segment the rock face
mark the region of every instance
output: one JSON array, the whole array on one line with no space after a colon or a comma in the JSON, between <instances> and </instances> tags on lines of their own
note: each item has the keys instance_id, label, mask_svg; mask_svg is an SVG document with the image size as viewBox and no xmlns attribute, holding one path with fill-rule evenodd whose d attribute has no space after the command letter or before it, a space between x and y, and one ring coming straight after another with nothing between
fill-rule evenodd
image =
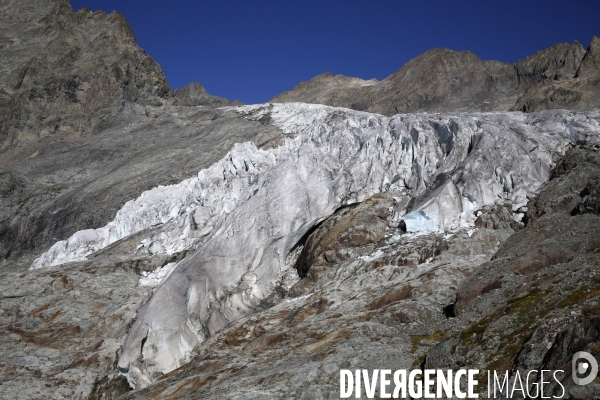
<instances>
[{"instance_id":1,"label":"rock face","mask_svg":"<svg viewBox=\"0 0 600 400\"><path fill-rule=\"evenodd\" d=\"M526 374L528 370L559 369L566 371L560 378L564 391L555 383L546 392L558 397L580 399L592 398L598 395L598 384L592 384L588 387L577 387L571 379L571 361L576 351L587 351L597 357L600 338L598 331L599 305L598 269L600 236L598 211L591 209L583 215L569 211L574 203L577 210L584 208L587 198L571 198L573 189L586 186L586 179L594 180L600 170L597 163L598 150L579 148L570 151L558 168L554 177L528 205L529 222L526 228L516 233L504 242L492 260L479 266L478 271L464 282L458 292L455 310L458 315L456 324L463 327L450 334L429 353L426 364L428 368L455 368L459 365L468 365L474 368L504 371L509 371L511 386L518 372ZM582 168L592 175L588 178L580 173ZM573 186L564 185L566 180L574 180ZM578 158L582 163L572 164ZM533 393L535 387L526 388ZM534 382L540 382L539 375Z\"/></svg>"},{"instance_id":2,"label":"rock face","mask_svg":"<svg viewBox=\"0 0 600 400\"><path fill-rule=\"evenodd\" d=\"M144 191L160 185L171 184L193 176L200 170L219 160L236 142L252 140L259 146L281 135L278 129L242 119L230 112L195 108L159 108L147 107L134 123L105 130L94 135L60 140L50 137L0 153L1 170L0 225L0 250L3 258L12 260L53 244L57 238L66 239L78 230L101 227L112 220L125 202L138 196Z\"/></svg>"},{"instance_id":3,"label":"rock face","mask_svg":"<svg viewBox=\"0 0 600 400\"><path fill-rule=\"evenodd\" d=\"M566 108L575 109L588 109L600 106L600 94L598 88L600 84L600 64L599 60L600 46L600 39L594 36L573 79L563 80L541 80L527 88L511 109L528 112L546 109Z\"/></svg>"},{"instance_id":4,"label":"rock face","mask_svg":"<svg viewBox=\"0 0 600 400\"><path fill-rule=\"evenodd\" d=\"M586 51L576 40L572 45L564 43L555 45L545 50L539 51L535 54L523 60L518 61L515 65L519 82L519 86L528 87L538 82L545 81L562 81L569 80L575 77L582 62L585 57Z\"/></svg>"},{"instance_id":5,"label":"rock face","mask_svg":"<svg viewBox=\"0 0 600 400\"><path fill-rule=\"evenodd\" d=\"M305 294L319 281L319 277L327 267L364 253L366 245L374 245L384 238L388 224L389 209L393 204L393 192L386 192L372 197L355 206L345 207L339 210L317 227L315 231L309 235L296 262L296 268L302 280L291 288L290 295L295 297Z\"/></svg>"},{"instance_id":6,"label":"rock face","mask_svg":"<svg viewBox=\"0 0 600 400\"><path fill-rule=\"evenodd\" d=\"M121 351L123 335L127 332L132 318L151 290L147 287L138 286L138 276L133 268L125 268L124 264L85 261L57 269L51 268L32 273L25 273L5 270L1 271L0 326L3 336L0 345L2 351L0 397L18 399L65 399L86 398L94 387L98 393L106 389L105 384L110 381L122 392L128 387L124 378L118 378L114 363L117 355Z\"/></svg>"},{"instance_id":7,"label":"rock face","mask_svg":"<svg viewBox=\"0 0 600 400\"><path fill-rule=\"evenodd\" d=\"M600 208L599 190L600 186L600 153L584 148L575 148L567 153L552 173L550 182L543 187L538 196L528 204L527 217L528 221L534 221L546 214L578 215L583 214L599 214Z\"/></svg>"},{"instance_id":8,"label":"rock face","mask_svg":"<svg viewBox=\"0 0 600 400\"><path fill-rule=\"evenodd\" d=\"M468 51L458 52L447 49L434 49L408 62L399 70L380 82L376 80L364 81L360 79L328 74L320 75L307 82L303 82L293 89L273 98L271 102L285 102L298 101L336 106L390 115L411 112L478 111L493 111L516 110L529 112L556 108L579 109L588 109L600 106L600 71L597 56L598 39L594 37L587 51L577 42L570 44L557 44L514 64L506 64L496 61L483 61Z\"/></svg>"},{"instance_id":9,"label":"rock face","mask_svg":"<svg viewBox=\"0 0 600 400\"><path fill-rule=\"evenodd\" d=\"M592 76L597 75L600 68L600 38L594 36L587 50L579 68L576 76L580 78L588 77Z\"/></svg>"},{"instance_id":10,"label":"rock face","mask_svg":"<svg viewBox=\"0 0 600 400\"><path fill-rule=\"evenodd\" d=\"M175 104L186 106L205 106L216 107L241 105L244 104L236 100L233 102L221 97L209 95L201 83L197 82L192 82L181 88L174 90Z\"/></svg>"},{"instance_id":11,"label":"rock face","mask_svg":"<svg viewBox=\"0 0 600 400\"><path fill-rule=\"evenodd\" d=\"M0 73L0 149L4 150L15 145L51 135L59 136L74 135L79 136L112 126L124 120L130 120L135 112L132 104L159 106L170 96L170 88L159 65L137 46L133 31L122 15L118 13L91 12L88 8L73 12L68 0L26 1L9 0L3 2L0 15L3 61Z\"/></svg>"},{"instance_id":12,"label":"rock face","mask_svg":"<svg viewBox=\"0 0 600 400\"><path fill-rule=\"evenodd\" d=\"M329 105L349 108L361 111L367 111L368 107L364 98L367 92L372 91L372 87L380 84L376 79L366 80L338 75L333 75L329 73L324 73L308 81L299 83L293 90L281 94L270 100L274 103L281 102L292 102L294 101Z\"/></svg>"}]
</instances>

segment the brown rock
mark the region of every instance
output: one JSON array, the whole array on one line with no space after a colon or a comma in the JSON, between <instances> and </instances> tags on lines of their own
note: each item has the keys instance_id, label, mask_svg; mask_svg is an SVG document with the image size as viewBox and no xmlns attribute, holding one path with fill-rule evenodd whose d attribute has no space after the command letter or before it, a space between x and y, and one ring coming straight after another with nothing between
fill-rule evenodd
<instances>
[{"instance_id":1,"label":"brown rock","mask_svg":"<svg viewBox=\"0 0 600 400\"><path fill-rule=\"evenodd\" d=\"M596 149L578 148L570 149L557 164L551 175L551 180L545 185L537 196L529 202L527 213L528 224L545 214L556 213L571 215L577 215L587 213L599 214L600 210L599 190L600 184L600 153Z\"/></svg>"},{"instance_id":2,"label":"brown rock","mask_svg":"<svg viewBox=\"0 0 600 400\"><path fill-rule=\"evenodd\" d=\"M370 310L375 310L383 308L387 306L395 303L399 301L404 300L410 299L413 288L409 285L396 290L392 291L370 303L366 306Z\"/></svg>"},{"instance_id":3,"label":"brown rock","mask_svg":"<svg viewBox=\"0 0 600 400\"><path fill-rule=\"evenodd\" d=\"M145 300L151 289L137 286L139 276L106 262L84 262L26 273L2 270L0 277L0 329L3 333L0 348L3 355L0 365L0 398L50 399L85 398L94 391L121 395L130 389L122 378L118 378L115 366L122 343L122 339L128 330L136 311Z\"/></svg>"},{"instance_id":4,"label":"brown rock","mask_svg":"<svg viewBox=\"0 0 600 400\"><path fill-rule=\"evenodd\" d=\"M305 293L317 283L319 277L328 266L341 262L364 251L363 247L377 243L384 237L387 226L388 209L393 205L392 193L386 193L371 197L358 205L354 205L340 209L332 216L320 224L316 230L308 237L296 265L299 274L303 279L291 289L292 295L297 296Z\"/></svg>"},{"instance_id":5,"label":"brown rock","mask_svg":"<svg viewBox=\"0 0 600 400\"><path fill-rule=\"evenodd\" d=\"M565 54L563 59L557 59L565 64L562 72L555 72L558 68L552 68L548 71L554 73L553 79L552 74L546 79L541 80L529 87L516 102L511 110L530 112L551 109L584 109L597 108L600 104L600 39L594 36L589 47L584 54L576 73L571 80L571 74L581 52L574 50Z\"/></svg>"},{"instance_id":6,"label":"brown rock","mask_svg":"<svg viewBox=\"0 0 600 400\"><path fill-rule=\"evenodd\" d=\"M595 56L598 39L594 38L587 52L578 42L557 44L514 64L505 64L498 61L483 61L468 51L459 52L442 48L431 50L405 64L401 69L381 81L373 79L368 81L326 73L300 84L295 88L273 98L272 102L299 101L337 106L389 115L415 112L519 110L527 112L558 108L574 108L581 109L597 106L600 93L599 83L595 77L598 63ZM584 75L592 77L584 82L573 78ZM586 62L578 73L585 55Z\"/></svg>"},{"instance_id":7,"label":"brown rock","mask_svg":"<svg viewBox=\"0 0 600 400\"><path fill-rule=\"evenodd\" d=\"M576 77L584 77L596 75L600 72L600 38L594 36L592 39L579 68L577 72Z\"/></svg>"},{"instance_id":8,"label":"brown rock","mask_svg":"<svg viewBox=\"0 0 600 400\"><path fill-rule=\"evenodd\" d=\"M475 220L474 225L479 228L494 229L513 229L515 230L519 228L518 224L513 218L511 207L510 205L505 205L495 204L490 206L486 206L481 210L481 215Z\"/></svg>"}]
</instances>

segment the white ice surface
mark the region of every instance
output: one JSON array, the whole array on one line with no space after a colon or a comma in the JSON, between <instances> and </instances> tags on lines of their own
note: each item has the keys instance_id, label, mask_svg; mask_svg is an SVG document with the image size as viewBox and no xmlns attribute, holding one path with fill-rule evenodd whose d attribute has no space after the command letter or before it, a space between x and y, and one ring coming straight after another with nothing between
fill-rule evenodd
<instances>
[{"instance_id":1,"label":"white ice surface","mask_svg":"<svg viewBox=\"0 0 600 400\"><path fill-rule=\"evenodd\" d=\"M261 151L252 143L238 144L221 160L195 177L174 185L156 188L125 204L113 221L103 228L78 232L69 239L59 242L33 263L34 268L77 260L121 238L155 225L161 229L141 244L153 252L171 253L187 248L197 248L194 254L181 261L171 275L159 285L150 301L142 307L126 341L119 363L133 385L144 386L158 375L175 369L191 358L194 346L233 321L249 313L278 286L289 272L285 260L306 232L341 206L363 200L376 193L395 188L403 188L418 199L406 223L410 231L437 230L449 231L473 224L476 209L500 201L511 201L515 210L526 205L528 196L533 195L546 180L557 159L575 142L598 143L598 111L578 112L556 111L543 113L405 114L392 117L318 105L287 103L256 105L228 108L246 118L258 120L269 114L272 124L282 129L286 137L281 147Z\"/></svg>"},{"instance_id":2,"label":"white ice surface","mask_svg":"<svg viewBox=\"0 0 600 400\"><path fill-rule=\"evenodd\" d=\"M409 213L404 216L404 220L406 225L407 231L412 233L434 231L438 229L437 222L433 219L428 217L424 211L420 210Z\"/></svg>"},{"instance_id":3,"label":"white ice surface","mask_svg":"<svg viewBox=\"0 0 600 400\"><path fill-rule=\"evenodd\" d=\"M159 267L155 270L151 272L142 271L142 276L139 280L139 286L157 287L165 278L167 278L174 269L177 263L169 263L161 267Z\"/></svg>"}]
</instances>

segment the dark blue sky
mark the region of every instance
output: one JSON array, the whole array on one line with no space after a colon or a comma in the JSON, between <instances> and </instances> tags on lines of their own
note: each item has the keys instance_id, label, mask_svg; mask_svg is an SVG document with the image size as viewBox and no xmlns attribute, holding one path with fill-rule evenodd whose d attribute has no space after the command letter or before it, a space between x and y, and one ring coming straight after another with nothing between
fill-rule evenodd
<instances>
[{"instance_id":1,"label":"dark blue sky","mask_svg":"<svg viewBox=\"0 0 600 400\"><path fill-rule=\"evenodd\" d=\"M401 0L327 0L311 1L263 0L228 1L148 0L143 1L103 0L71 0L74 10L87 6L93 10L120 11L133 27L139 44L162 66L171 86L176 89L192 81L201 81L209 93L250 103L264 102L306 80L324 72L368 79L373 78L382 79L399 69L405 62L433 48L445 47L457 50L470 50L483 59L495 59L505 62L514 62L558 42L580 41L587 48L593 35L600 36L600 0L545 1L541 0L462 1L434 0L409 1Z\"/></svg>"}]
</instances>

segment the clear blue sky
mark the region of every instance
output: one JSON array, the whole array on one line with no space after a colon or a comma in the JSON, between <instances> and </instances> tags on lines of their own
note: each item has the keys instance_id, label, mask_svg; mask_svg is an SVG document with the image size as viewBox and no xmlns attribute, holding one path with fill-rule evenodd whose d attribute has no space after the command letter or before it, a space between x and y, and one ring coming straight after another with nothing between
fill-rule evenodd
<instances>
[{"instance_id":1,"label":"clear blue sky","mask_svg":"<svg viewBox=\"0 0 600 400\"><path fill-rule=\"evenodd\" d=\"M244 0L206 1L172 0L70 0L75 10L87 6L93 10L118 11L125 15L135 32L138 42L163 68L171 86L176 89L192 81L202 82L209 93L250 103L264 102L306 80L324 72L368 79L373 78L382 79L399 69L405 62L433 48L445 47L455 50L470 50L483 59L495 59L505 62L514 62L556 43L579 41L587 48L593 35L600 36L600 0L545 1L511 0L492 1L428 0L413 1L401 0L309 0Z\"/></svg>"}]
</instances>

